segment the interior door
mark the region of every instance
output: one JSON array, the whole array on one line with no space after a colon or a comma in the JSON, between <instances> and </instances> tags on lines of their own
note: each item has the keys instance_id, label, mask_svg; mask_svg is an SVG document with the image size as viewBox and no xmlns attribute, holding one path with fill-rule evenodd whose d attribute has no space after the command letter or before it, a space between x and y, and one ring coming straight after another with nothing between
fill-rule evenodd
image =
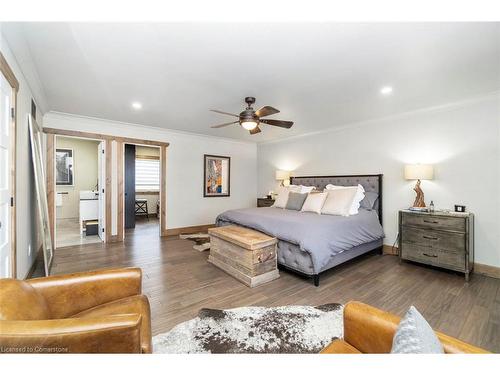
<instances>
[{"instance_id":1,"label":"interior door","mask_svg":"<svg viewBox=\"0 0 500 375\"><path fill-rule=\"evenodd\" d=\"M125 224L125 228L135 228L135 166L136 150L134 145L125 144L124 165L125 174L124 189L124 200Z\"/></svg>"},{"instance_id":2,"label":"interior door","mask_svg":"<svg viewBox=\"0 0 500 375\"><path fill-rule=\"evenodd\" d=\"M0 278L12 277L11 261L11 218L10 214L11 200L10 188L11 180L10 128L11 122L12 88L4 76L0 73L0 91L1 95L0 114L0 204Z\"/></svg>"},{"instance_id":3,"label":"interior door","mask_svg":"<svg viewBox=\"0 0 500 375\"><path fill-rule=\"evenodd\" d=\"M105 142L100 142L98 149L98 190L99 194L98 203L98 234L102 241L105 241L105 183L106 179L105 158Z\"/></svg>"}]
</instances>

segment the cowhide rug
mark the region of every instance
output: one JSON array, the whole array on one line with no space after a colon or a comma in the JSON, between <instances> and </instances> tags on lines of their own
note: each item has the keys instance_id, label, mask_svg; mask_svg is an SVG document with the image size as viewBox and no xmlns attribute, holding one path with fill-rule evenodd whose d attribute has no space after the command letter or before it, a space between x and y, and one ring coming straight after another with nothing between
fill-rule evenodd
<instances>
[{"instance_id":1,"label":"cowhide rug","mask_svg":"<svg viewBox=\"0 0 500 375\"><path fill-rule=\"evenodd\" d=\"M343 336L343 305L334 303L315 307L310 306L260 307L244 307L227 310L201 309L197 318L181 323L168 332L153 337L153 353L318 353L333 340Z\"/></svg>"},{"instance_id":2,"label":"cowhide rug","mask_svg":"<svg viewBox=\"0 0 500 375\"><path fill-rule=\"evenodd\" d=\"M210 239L208 234L206 233L194 233L196 234L191 234L179 235L179 238L184 239L190 240L195 242L195 245L192 247L196 250L201 251L209 250L210 248Z\"/></svg>"}]
</instances>

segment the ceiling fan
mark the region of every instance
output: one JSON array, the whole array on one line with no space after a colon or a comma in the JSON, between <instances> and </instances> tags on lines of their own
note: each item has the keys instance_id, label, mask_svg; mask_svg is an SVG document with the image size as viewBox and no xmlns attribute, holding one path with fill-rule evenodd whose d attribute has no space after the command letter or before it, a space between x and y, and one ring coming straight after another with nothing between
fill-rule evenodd
<instances>
[{"instance_id":1,"label":"ceiling fan","mask_svg":"<svg viewBox=\"0 0 500 375\"><path fill-rule=\"evenodd\" d=\"M217 125L212 126L212 128L220 128L234 124L239 123L244 129L249 130L250 134L256 134L261 132L258 124L265 124L284 128L288 129L292 127L293 122L273 119L260 119L263 117L279 113L280 111L270 106L265 106L256 111L251 107L255 102L255 97L246 97L245 101L247 104L247 108L238 115L218 110L211 109L210 111L231 116L237 117L238 120Z\"/></svg>"}]
</instances>

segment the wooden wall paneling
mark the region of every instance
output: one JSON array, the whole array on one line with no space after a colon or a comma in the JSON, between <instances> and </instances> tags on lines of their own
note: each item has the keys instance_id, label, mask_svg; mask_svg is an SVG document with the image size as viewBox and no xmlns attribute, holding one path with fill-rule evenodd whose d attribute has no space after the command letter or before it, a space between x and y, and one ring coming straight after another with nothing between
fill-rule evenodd
<instances>
[{"instance_id":1,"label":"wooden wall paneling","mask_svg":"<svg viewBox=\"0 0 500 375\"><path fill-rule=\"evenodd\" d=\"M167 146L162 146L160 150L160 236L168 236L167 225L167 178L167 165L168 159L167 150Z\"/></svg>"},{"instance_id":2,"label":"wooden wall paneling","mask_svg":"<svg viewBox=\"0 0 500 375\"><path fill-rule=\"evenodd\" d=\"M56 143L56 139L54 134L46 134L47 140L46 144L47 148L46 161L46 168L47 190L47 199L49 215L49 223L53 249L57 248L56 247L56 242L55 237L56 233L56 217L55 196L56 192L55 169L55 159Z\"/></svg>"},{"instance_id":3,"label":"wooden wall paneling","mask_svg":"<svg viewBox=\"0 0 500 375\"><path fill-rule=\"evenodd\" d=\"M106 242L111 242L111 220L112 222L111 213L111 198L112 169L112 152L111 154L112 146L112 139L106 139L105 148L105 173L106 177L105 186L105 236Z\"/></svg>"},{"instance_id":4,"label":"wooden wall paneling","mask_svg":"<svg viewBox=\"0 0 500 375\"><path fill-rule=\"evenodd\" d=\"M121 141L117 141L117 182L118 186L117 197L117 208L118 206L117 215L117 227L118 231L117 238L118 241L124 241L124 178L124 143Z\"/></svg>"}]
</instances>

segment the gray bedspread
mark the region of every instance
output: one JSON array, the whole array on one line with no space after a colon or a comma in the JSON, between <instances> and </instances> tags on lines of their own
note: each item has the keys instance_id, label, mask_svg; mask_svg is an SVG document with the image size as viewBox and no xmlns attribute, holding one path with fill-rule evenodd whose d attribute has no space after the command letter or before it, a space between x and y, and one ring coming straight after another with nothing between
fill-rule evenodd
<instances>
[{"instance_id":1,"label":"gray bedspread","mask_svg":"<svg viewBox=\"0 0 500 375\"><path fill-rule=\"evenodd\" d=\"M310 254L315 269L322 269L334 255L348 250L353 247L380 239L384 237L383 229L378 220L377 212L360 209L358 214L347 217L331 215L320 215L309 212L303 212L270 207L265 208L254 208L230 210L219 215L216 220L216 226L226 225L231 223L255 229L282 240L298 245L301 250Z\"/></svg>"}]
</instances>

